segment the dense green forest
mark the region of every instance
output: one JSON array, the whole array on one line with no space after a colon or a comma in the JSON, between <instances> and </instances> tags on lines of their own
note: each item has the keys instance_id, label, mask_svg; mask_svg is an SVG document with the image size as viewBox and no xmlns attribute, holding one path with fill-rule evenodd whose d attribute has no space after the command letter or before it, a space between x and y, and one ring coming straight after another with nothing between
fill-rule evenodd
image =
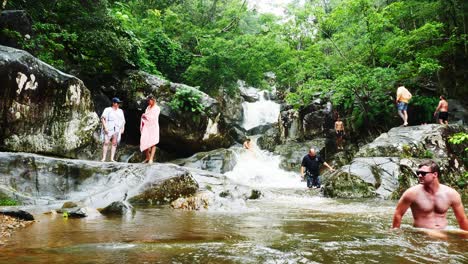
<instances>
[{"instance_id":1,"label":"dense green forest","mask_svg":"<svg viewBox=\"0 0 468 264\"><path fill-rule=\"evenodd\" d=\"M296 107L305 106L315 95L329 96L342 114L348 116L355 128L365 127L394 114L392 99L397 85L404 84L415 94L413 104L433 110L438 94L444 94L450 97L466 96L468 92L466 80L468 50L466 37L467 27L466 1L428 0L385 1L379 0L313 0L291 3L284 17L259 13L244 0L135 0L123 1L101 0L6 0L3 9L26 9L32 18L34 34L30 37L17 36L23 48L56 67L86 79L122 72L127 69L140 69L175 82L183 82L215 96L223 90L234 92L236 80L244 80L250 85L268 89L270 81L267 73L274 73L276 87L288 102ZM2 34L15 35L4 28Z\"/></svg>"}]
</instances>

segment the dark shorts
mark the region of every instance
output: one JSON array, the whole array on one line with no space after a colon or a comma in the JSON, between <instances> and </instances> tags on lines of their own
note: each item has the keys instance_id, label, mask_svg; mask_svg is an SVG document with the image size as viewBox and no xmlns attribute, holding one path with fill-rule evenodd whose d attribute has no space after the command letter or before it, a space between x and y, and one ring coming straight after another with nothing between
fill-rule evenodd
<instances>
[{"instance_id":1,"label":"dark shorts","mask_svg":"<svg viewBox=\"0 0 468 264\"><path fill-rule=\"evenodd\" d=\"M399 112L400 111L407 111L408 105L408 104L403 102L399 102L397 106Z\"/></svg>"},{"instance_id":2,"label":"dark shorts","mask_svg":"<svg viewBox=\"0 0 468 264\"><path fill-rule=\"evenodd\" d=\"M439 112L439 114L438 118L444 121L448 121L448 112Z\"/></svg>"},{"instance_id":3,"label":"dark shorts","mask_svg":"<svg viewBox=\"0 0 468 264\"><path fill-rule=\"evenodd\" d=\"M344 131L343 130L340 130L336 131L336 137L338 138L342 138L344 135Z\"/></svg>"}]
</instances>

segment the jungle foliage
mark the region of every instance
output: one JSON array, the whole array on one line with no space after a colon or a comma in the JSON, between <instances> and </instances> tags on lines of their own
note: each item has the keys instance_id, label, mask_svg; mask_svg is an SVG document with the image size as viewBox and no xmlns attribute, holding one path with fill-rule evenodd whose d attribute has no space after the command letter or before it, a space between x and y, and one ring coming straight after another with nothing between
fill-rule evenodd
<instances>
[{"instance_id":1,"label":"jungle foliage","mask_svg":"<svg viewBox=\"0 0 468 264\"><path fill-rule=\"evenodd\" d=\"M116 73L129 68L140 69L173 81L195 86L212 95L216 95L222 90L233 91L237 80L245 80L248 85L267 88L266 73L274 73L277 88L289 103L299 108L305 106L318 94L329 97L342 115L358 129L378 124L394 115L393 98L397 84L405 84L416 96L439 93L451 96L466 96L468 91L466 82L468 50L466 36L466 4L460 0L447 1L443 0L311 0L302 5L295 2L289 5L285 18L259 13L245 0L130 0L126 1L100 0L7 0L6 9L25 9L32 16L34 35L28 39L24 38L23 47L45 61L61 69L79 75L93 76Z\"/></svg>"}]
</instances>

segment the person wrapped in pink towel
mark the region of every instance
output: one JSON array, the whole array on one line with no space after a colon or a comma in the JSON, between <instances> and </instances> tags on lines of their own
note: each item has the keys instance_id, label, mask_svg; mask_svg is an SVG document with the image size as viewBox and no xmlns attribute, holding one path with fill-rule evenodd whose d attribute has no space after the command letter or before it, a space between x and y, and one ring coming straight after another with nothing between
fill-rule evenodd
<instances>
[{"instance_id":1,"label":"person wrapped in pink towel","mask_svg":"<svg viewBox=\"0 0 468 264\"><path fill-rule=\"evenodd\" d=\"M145 112L141 117L140 129L141 133L140 144L140 149L142 152L145 151L146 158L142 163L153 163L154 156L156 151L156 146L159 142L160 137L159 132L159 121L160 107L156 105L156 101L153 95L147 97L148 102L148 106Z\"/></svg>"}]
</instances>

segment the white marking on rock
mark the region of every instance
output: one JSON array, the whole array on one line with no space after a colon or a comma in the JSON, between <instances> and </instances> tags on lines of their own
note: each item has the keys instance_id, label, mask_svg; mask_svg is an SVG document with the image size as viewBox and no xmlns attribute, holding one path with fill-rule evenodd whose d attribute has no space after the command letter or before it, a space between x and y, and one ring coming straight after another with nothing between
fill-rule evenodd
<instances>
[{"instance_id":1,"label":"white marking on rock","mask_svg":"<svg viewBox=\"0 0 468 264\"><path fill-rule=\"evenodd\" d=\"M71 103L72 104L78 105L80 101L81 95L81 88L78 86L80 85L72 84L74 85L70 85L67 95L67 101Z\"/></svg>"},{"instance_id":2,"label":"white marking on rock","mask_svg":"<svg viewBox=\"0 0 468 264\"><path fill-rule=\"evenodd\" d=\"M203 140L208 139L210 135L214 135L218 134L218 123L220 115L221 114L218 114L214 121L210 118L209 117L207 128L203 138Z\"/></svg>"},{"instance_id":3,"label":"white marking on rock","mask_svg":"<svg viewBox=\"0 0 468 264\"><path fill-rule=\"evenodd\" d=\"M19 95L21 92L27 80L28 79L26 75L20 72L18 72L16 80L18 87L17 94Z\"/></svg>"}]
</instances>

